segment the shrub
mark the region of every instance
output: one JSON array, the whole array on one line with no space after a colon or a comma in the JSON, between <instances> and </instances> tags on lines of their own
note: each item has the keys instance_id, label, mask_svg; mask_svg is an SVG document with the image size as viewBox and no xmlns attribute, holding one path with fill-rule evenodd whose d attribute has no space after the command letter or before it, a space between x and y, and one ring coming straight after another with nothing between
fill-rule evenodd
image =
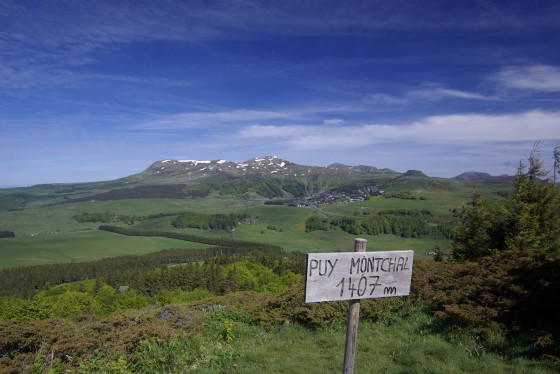
<instances>
[{"instance_id":1,"label":"shrub","mask_svg":"<svg viewBox=\"0 0 560 374\"><path fill-rule=\"evenodd\" d=\"M448 324L486 334L499 329L505 329L513 333L528 333L534 335L536 352L560 357L560 307L557 302L560 297L560 255L549 257L531 252L518 252L508 251L492 257L488 256L476 262L438 262L423 260L415 261L412 285L413 297L429 300L433 303L435 315Z\"/></svg>"},{"instance_id":2,"label":"shrub","mask_svg":"<svg viewBox=\"0 0 560 374\"><path fill-rule=\"evenodd\" d=\"M4 238L15 237L15 233L13 231L5 230L0 230L0 238Z\"/></svg>"}]
</instances>

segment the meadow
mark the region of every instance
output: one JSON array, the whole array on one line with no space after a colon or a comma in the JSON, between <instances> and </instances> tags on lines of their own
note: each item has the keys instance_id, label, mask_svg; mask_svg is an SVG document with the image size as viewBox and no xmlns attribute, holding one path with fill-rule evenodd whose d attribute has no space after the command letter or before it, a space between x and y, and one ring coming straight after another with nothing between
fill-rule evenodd
<instances>
[{"instance_id":1,"label":"meadow","mask_svg":"<svg viewBox=\"0 0 560 374\"><path fill-rule=\"evenodd\" d=\"M66 233L58 233L30 236L24 236L13 238L4 238L0 244L2 261L0 268L4 268L37 265L89 261L95 261L103 258L126 255L139 255L157 251L166 248L201 248L201 244L159 237L129 237L96 230L87 231Z\"/></svg>"},{"instance_id":2,"label":"meadow","mask_svg":"<svg viewBox=\"0 0 560 374\"><path fill-rule=\"evenodd\" d=\"M0 240L1 261L0 268L61 262L88 261L106 257L130 254L141 254L166 248L193 248L201 245L191 243L160 238L129 238L113 234L96 232L100 224L93 222L79 222L73 217L81 213L109 213L117 215L143 216L197 212L208 214L250 214L253 223L239 225L235 230L233 237L240 240L260 242L277 245L288 251L317 252L347 251L352 249L355 236L339 230L305 232L305 221L310 217L363 217L365 213L374 215L383 210L428 210L435 216L448 220L453 218L453 211L469 200L476 184L449 182L431 188L410 182L392 185L386 189L388 193L407 193L411 198L406 199L377 196L362 202L339 202L328 205L310 205L304 208L282 205L264 205L262 200L220 197L216 193L206 198L160 199L132 199L108 201L58 203L41 205L33 200L26 209L12 210L0 210L0 228L16 232L16 237ZM368 240L368 250L414 250L417 257L426 257L426 253L439 249L445 252L450 244L450 239L428 237L410 238L393 235L359 235ZM230 233L223 231L188 229L178 230L171 225L173 215L142 220L125 226L139 230L178 231L209 237L231 237ZM499 192L509 191L510 185L498 183L484 183L476 185L491 199L501 199Z\"/></svg>"},{"instance_id":3,"label":"meadow","mask_svg":"<svg viewBox=\"0 0 560 374\"><path fill-rule=\"evenodd\" d=\"M80 213L112 213L118 215L130 215L145 216L163 213L169 214L189 212L249 214L254 222L250 224L242 224L236 227L232 238L277 245L288 251L317 252L352 251L354 236L340 230L305 232L305 219L315 215L328 217L341 216L354 216L356 212L368 211L373 213L385 209L432 209L434 213L443 216L451 216L450 206L459 206L465 195L447 201L431 200L406 200L375 197L366 202L352 203L347 202L308 208L300 208L289 206L263 205L262 202L219 199L150 199L76 203L37 207L16 211L0 211L0 227L8 228L16 233L16 238L5 238L0 241L1 261L0 268L62 262L89 261L117 255L142 254L167 248L200 248L200 244L161 238L131 238L113 234L97 232L100 223L76 221L73 217ZM450 240L439 238L408 238L392 235L362 235L368 242L368 250L414 250L419 257L424 257L435 248L447 249ZM173 215L143 220L125 226L131 229L165 231L175 231L210 237L232 237L230 233L224 231L192 229L176 229L171 225Z\"/></svg>"},{"instance_id":4,"label":"meadow","mask_svg":"<svg viewBox=\"0 0 560 374\"><path fill-rule=\"evenodd\" d=\"M355 373L432 373L436 374L461 373L554 373L557 368L552 363L548 364L525 358L507 356L514 353L515 347L508 352L499 352L499 344L504 342L504 338L497 335L495 345L489 348L477 342L476 336L465 336L448 339L434 332L437 322L427 314L416 312L406 318L384 321L363 321L358 327L358 343L355 365ZM336 373L341 371L343 359L346 326L339 322L311 331L297 324L284 327L277 331L269 332L260 328L240 323L234 325L235 340L231 344L232 356L237 358L231 366L240 373L304 373L309 372ZM200 372L211 373L217 366L202 367Z\"/></svg>"}]
</instances>

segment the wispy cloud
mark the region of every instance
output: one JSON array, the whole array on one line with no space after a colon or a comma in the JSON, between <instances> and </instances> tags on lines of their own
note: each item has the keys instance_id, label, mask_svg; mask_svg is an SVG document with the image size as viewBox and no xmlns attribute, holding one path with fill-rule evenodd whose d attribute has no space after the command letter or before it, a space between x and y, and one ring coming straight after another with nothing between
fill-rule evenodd
<instances>
[{"instance_id":1,"label":"wispy cloud","mask_svg":"<svg viewBox=\"0 0 560 374\"><path fill-rule=\"evenodd\" d=\"M190 112L171 115L158 116L158 117L140 124L132 126L137 129L177 129L199 127L214 126L228 124L234 124L239 123L245 125L252 123L264 121L268 120L283 119L289 118L289 115L285 113L272 111L265 111L242 109L237 110L208 112Z\"/></svg>"},{"instance_id":2,"label":"wispy cloud","mask_svg":"<svg viewBox=\"0 0 560 374\"><path fill-rule=\"evenodd\" d=\"M408 101L405 99L390 95L381 93L375 93L377 94L372 94L365 97L362 101L365 104L371 104L375 105L379 104L384 105L394 105L403 104Z\"/></svg>"},{"instance_id":3,"label":"wispy cloud","mask_svg":"<svg viewBox=\"0 0 560 374\"><path fill-rule=\"evenodd\" d=\"M558 124L560 120L560 112L531 111L517 114L493 115L471 114L432 116L411 123L399 125L377 124L365 124L351 127L341 126L332 127L318 126L289 126L255 125L246 127L239 132L239 138L274 138L296 148L316 149L341 148L351 148L355 146L375 145L386 142L416 141L425 143L436 142L450 142L454 143L475 142L535 141L541 139L559 139Z\"/></svg>"},{"instance_id":4,"label":"wispy cloud","mask_svg":"<svg viewBox=\"0 0 560 374\"><path fill-rule=\"evenodd\" d=\"M489 96L477 93L447 88L438 85L430 84L423 87L425 88L410 91L407 96L411 98L432 101L438 101L446 98L450 98L472 100L498 100L498 98L494 96Z\"/></svg>"},{"instance_id":5,"label":"wispy cloud","mask_svg":"<svg viewBox=\"0 0 560 374\"><path fill-rule=\"evenodd\" d=\"M493 78L497 83L507 88L519 90L525 90L546 92L550 93L555 92L560 92L560 67L547 65L534 65L530 66L505 67L496 74Z\"/></svg>"},{"instance_id":6,"label":"wispy cloud","mask_svg":"<svg viewBox=\"0 0 560 374\"><path fill-rule=\"evenodd\" d=\"M436 116L431 116L412 124L405 130L403 135L412 139L457 142L494 142L517 141L526 141L540 139L555 139L560 138L558 130L558 122L560 118L560 112L556 111L545 112L536 110L531 112L496 115L467 114Z\"/></svg>"},{"instance_id":7,"label":"wispy cloud","mask_svg":"<svg viewBox=\"0 0 560 374\"><path fill-rule=\"evenodd\" d=\"M341 125L345 123L346 123L346 121L342 119L336 118L331 118L333 119L329 119L323 120L323 124L328 125Z\"/></svg>"},{"instance_id":8,"label":"wispy cloud","mask_svg":"<svg viewBox=\"0 0 560 374\"><path fill-rule=\"evenodd\" d=\"M201 45L218 40L253 40L265 35L306 35L321 36L344 35L376 35L380 32L396 30L452 29L494 29L507 23L508 27L523 28L558 24L553 9L549 12L544 9L537 13L517 7L492 6L471 3L467 6L451 7L444 13L436 0L419 3L407 1L369 1L353 0L344 2L325 0L302 3L294 0L266 3L255 1L216 1L160 2L155 9L150 3L119 1L76 1L59 3L56 7L48 2L17 2L3 1L0 10L0 21L5 31L0 36L0 55L3 67L0 72L0 81L7 81L10 75L19 77L21 88L30 85L21 82L44 78L46 74L69 68L85 66L102 59L104 55L120 50L134 43L165 41L177 41ZM459 93L441 91L440 95L451 96ZM372 96L372 100L388 100L389 98ZM18 86L12 80L11 87Z\"/></svg>"},{"instance_id":9,"label":"wispy cloud","mask_svg":"<svg viewBox=\"0 0 560 374\"><path fill-rule=\"evenodd\" d=\"M409 91L401 97L382 93L371 94L365 97L362 102L367 105L381 105L390 106L406 104L418 101L440 101L446 99L455 99L470 100L485 101L502 100L497 96L486 95L479 93L447 88L440 85L431 83L432 84L424 84L421 88L413 89Z\"/></svg>"},{"instance_id":10,"label":"wispy cloud","mask_svg":"<svg viewBox=\"0 0 560 374\"><path fill-rule=\"evenodd\" d=\"M193 81L189 81L180 79L175 79L165 78L154 76L138 76L120 75L98 74L85 74L82 79L95 80L103 80L107 81L127 83L136 84L141 84L153 86L161 86L174 87L189 86L193 84Z\"/></svg>"}]
</instances>

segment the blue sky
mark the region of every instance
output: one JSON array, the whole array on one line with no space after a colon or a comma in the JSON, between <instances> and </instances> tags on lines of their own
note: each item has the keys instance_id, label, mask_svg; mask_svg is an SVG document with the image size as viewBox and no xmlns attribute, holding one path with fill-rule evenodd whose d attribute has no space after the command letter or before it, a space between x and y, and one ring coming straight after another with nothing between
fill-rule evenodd
<instances>
[{"instance_id":1,"label":"blue sky","mask_svg":"<svg viewBox=\"0 0 560 374\"><path fill-rule=\"evenodd\" d=\"M560 1L474 1L238 0L222 1L0 0L0 186L18 186L42 183L91 181L114 179L142 171L154 161L164 159L186 159L243 161L253 157L275 155L298 164L324 166L337 161L350 165L367 165L398 170L419 169L432 176L451 177L470 170L513 175L520 160L525 158L537 140L549 168L553 146L560 146Z\"/></svg>"}]
</instances>

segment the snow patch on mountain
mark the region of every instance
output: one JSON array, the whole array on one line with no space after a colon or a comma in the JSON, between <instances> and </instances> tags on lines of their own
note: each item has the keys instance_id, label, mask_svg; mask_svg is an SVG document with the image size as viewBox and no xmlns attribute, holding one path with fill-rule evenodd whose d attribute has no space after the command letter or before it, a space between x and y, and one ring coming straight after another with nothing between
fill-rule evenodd
<instances>
[{"instance_id":1,"label":"snow patch on mountain","mask_svg":"<svg viewBox=\"0 0 560 374\"><path fill-rule=\"evenodd\" d=\"M271 156L258 157L242 162L232 162L224 159L208 160L182 159L169 159L157 161L143 173L162 178L166 177L171 178L192 180L200 177L215 174L228 174L234 176L254 175L269 176L274 175L275 179L284 177L289 178L310 176L327 172L340 174L344 175L348 173L367 174L380 172L378 168L363 166L350 166L339 164L333 164L326 167L317 167L297 164L280 158L277 156L273 155Z\"/></svg>"}]
</instances>

